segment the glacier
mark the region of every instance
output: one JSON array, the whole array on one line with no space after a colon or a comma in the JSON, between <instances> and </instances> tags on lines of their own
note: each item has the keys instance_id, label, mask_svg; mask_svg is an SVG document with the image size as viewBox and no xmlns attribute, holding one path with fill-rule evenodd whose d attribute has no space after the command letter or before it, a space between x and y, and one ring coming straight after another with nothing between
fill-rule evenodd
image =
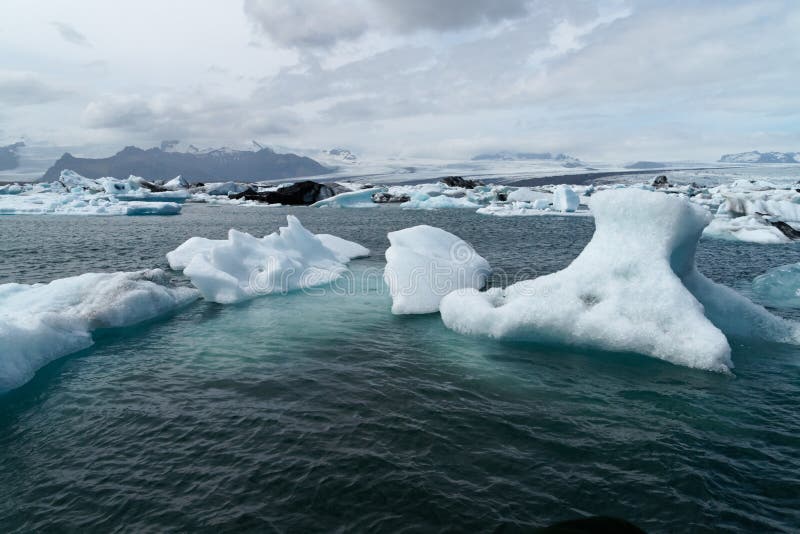
<instances>
[{"instance_id":1,"label":"glacier","mask_svg":"<svg viewBox=\"0 0 800 534\"><path fill-rule=\"evenodd\" d=\"M727 335L790 343L800 343L799 325L777 317L730 289L711 281L696 270L695 252L701 233L712 217L709 211L683 197L635 189L618 189L599 192L591 197L590 206L596 220L596 230L592 239L579 256L563 271L484 292L464 288L447 295L440 303L441 318L446 326L463 334L576 346L611 351L640 353L694 368L724 372L733 368Z\"/></svg>"},{"instance_id":2,"label":"glacier","mask_svg":"<svg viewBox=\"0 0 800 534\"><path fill-rule=\"evenodd\" d=\"M166 314L199 298L199 293L191 288L172 285L166 273L159 269L133 272L89 273L73 277L58 279L46 284L0 284L0 392L17 388L32 378L36 371L55 359L86 348L93 344L91 333L96 329L128 326Z\"/></svg>"},{"instance_id":3,"label":"glacier","mask_svg":"<svg viewBox=\"0 0 800 534\"><path fill-rule=\"evenodd\" d=\"M392 298L392 314L424 314L438 311L441 299L451 291L462 288L483 289L491 272L490 264L475 251L471 245L454 235L439 228L422 225L388 233L390 247L385 251L386 263L384 278Z\"/></svg>"}]
</instances>

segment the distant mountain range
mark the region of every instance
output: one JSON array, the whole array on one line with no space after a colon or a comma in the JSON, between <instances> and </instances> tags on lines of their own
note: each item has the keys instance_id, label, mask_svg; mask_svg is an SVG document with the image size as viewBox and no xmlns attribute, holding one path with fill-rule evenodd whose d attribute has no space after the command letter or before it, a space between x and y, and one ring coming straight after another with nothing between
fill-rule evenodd
<instances>
[{"instance_id":1,"label":"distant mountain range","mask_svg":"<svg viewBox=\"0 0 800 534\"><path fill-rule=\"evenodd\" d=\"M800 152L768 152L762 153L758 151L751 151L740 153L722 155L719 161L727 163L800 163Z\"/></svg>"},{"instance_id":2,"label":"distant mountain range","mask_svg":"<svg viewBox=\"0 0 800 534\"><path fill-rule=\"evenodd\" d=\"M477 155L470 159L474 161L507 161L530 160L547 160L561 163L565 167L581 167L586 165L578 159L569 155L561 153L554 154L549 152L537 153L500 151L495 153L486 153Z\"/></svg>"},{"instance_id":3,"label":"distant mountain range","mask_svg":"<svg viewBox=\"0 0 800 534\"><path fill-rule=\"evenodd\" d=\"M629 164L624 167L627 169L640 169L644 170L651 169L663 169L668 167L669 165L661 162L645 161L637 161L637 162Z\"/></svg>"},{"instance_id":4,"label":"distant mountain range","mask_svg":"<svg viewBox=\"0 0 800 534\"><path fill-rule=\"evenodd\" d=\"M281 154L257 144L255 150L241 150L225 148L200 150L190 145L186 151L175 151L179 141L164 141L159 148L141 149L130 145L111 157L98 159L78 158L66 153L44 174L42 181L53 181L58 179L62 170L69 169L89 178L111 176L121 178L134 175L150 180L167 180L179 175L191 183L218 181L252 182L266 180L279 180L289 178L326 174L333 171L310 158L291 154Z\"/></svg>"},{"instance_id":5,"label":"distant mountain range","mask_svg":"<svg viewBox=\"0 0 800 534\"><path fill-rule=\"evenodd\" d=\"M0 147L0 171L5 170L12 170L18 168L19 162L18 149L25 146L24 142L19 142Z\"/></svg>"}]
</instances>

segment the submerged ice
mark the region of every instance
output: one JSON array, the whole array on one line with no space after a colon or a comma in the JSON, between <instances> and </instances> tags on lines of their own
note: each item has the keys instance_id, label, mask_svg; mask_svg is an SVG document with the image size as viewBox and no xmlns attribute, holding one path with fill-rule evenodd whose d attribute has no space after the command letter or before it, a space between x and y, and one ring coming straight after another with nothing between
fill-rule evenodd
<instances>
[{"instance_id":1,"label":"submerged ice","mask_svg":"<svg viewBox=\"0 0 800 534\"><path fill-rule=\"evenodd\" d=\"M800 308L800 263L795 263L774 268L755 278L752 284L753 292L759 301L765 305L777 308Z\"/></svg>"},{"instance_id":2,"label":"submerged ice","mask_svg":"<svg viewBox=\"0 0 800 534\"><path fill-rule=\"evenodd\" d=\"M564 270L502 289L496 288L483 293L471 289L452 292L441 301L440 310L445 326L462 333L504 338L580 346L612 351L635 352L700 369L726 371L733 367L726 335L757 338L782 342L799 342L797 325L776 317L728 288L712 282L696 270L694 257L698 240L712 214L682 197L633 189L620 189L598 193L589 201L596 220L596 233L582 253Z\"/></svg>"},{"instance_id":3,"label":"submerged ice","mask_svg":"<svg viewBox=\"0 0 800 534\"><path fill-rule=\"evenodd\" d=\"M164 271L157 269L137 272L91 273L56 280L49 283L32 285L11 283L0 286L0 392L16 388L28 381L39 368L60 357L87 348L93 344L91 332L98 329L127 326L162 315L196 299L199 295L193 288L173 286Z\"/></svg>"},{"instance_id":4,"label":"submerged ice","mask_svg":"<svg viewBox=\"0 0 800 534\"><path fill-rule=\"evenodd\" d=\"M288 225L260 239L247 233L231 229L226 240L212 240L200 237L193 237L166 255L172 269L183 269L184 273L199 290L205 299L220 303L233 303L272 293L279 293L326 284L338 278L347 270L346 263L355 258L369 255L369 250L358 244L327 234L315 235L304 228L296 217L287 215Z\"/></svg>"}]
</instances>

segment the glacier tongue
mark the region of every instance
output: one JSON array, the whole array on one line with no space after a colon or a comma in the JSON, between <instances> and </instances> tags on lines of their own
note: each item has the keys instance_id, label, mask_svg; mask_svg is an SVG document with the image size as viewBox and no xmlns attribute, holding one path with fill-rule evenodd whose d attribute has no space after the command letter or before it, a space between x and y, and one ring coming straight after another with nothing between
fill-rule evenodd
<instances>
[{"instance_id":1,"label":"glacier tongue","mask_svg":"<svg viewBox=\"0 0 800 534\"><path fill-rule=\"evenodd\" d=\"M481 293L473 289L456 291L442 299L440 310L445 325L461 333L540 342L564 344L608 350L640 353L691 367L725 372L733 367L725 334L785 342L800 342L797 325L774 316L730 289L710 281L695 269L695 251L699 237L711 218L708 211L680 197L633 189L621 189L596 193L589 202L596 219L596 233L582 253L566 269L549 275Z\"/></svg>"}]
</instances>

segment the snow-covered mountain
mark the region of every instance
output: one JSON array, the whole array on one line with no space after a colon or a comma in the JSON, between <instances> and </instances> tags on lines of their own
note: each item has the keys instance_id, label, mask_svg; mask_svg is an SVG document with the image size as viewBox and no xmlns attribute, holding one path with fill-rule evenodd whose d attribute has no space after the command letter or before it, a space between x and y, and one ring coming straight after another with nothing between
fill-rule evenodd
<instances>
[{"instance_id":1,"label":"snow-covered mountain","mask_svg":"<svg viewBox=\"0 0 800 534\"><path fill-rule=\"evenodd\" d=\"M349 150L341 148L333 148L324 152L333 159L339 160L343 162L350 163L354 163L359 160L356 155Z\"/></svg>"},{"instance_id":2,"label":"snow-covered mountain","mask_svg":"<svg viewBox=\"0 0 800 534\"><path fill-rule=\"evenodd\" d=\"M758 151L752 151L740 153L722 155L719 161L726 163L800 163L800 152L779 152L775 151L762 153Z\"/></svg>"}]
</instances>

